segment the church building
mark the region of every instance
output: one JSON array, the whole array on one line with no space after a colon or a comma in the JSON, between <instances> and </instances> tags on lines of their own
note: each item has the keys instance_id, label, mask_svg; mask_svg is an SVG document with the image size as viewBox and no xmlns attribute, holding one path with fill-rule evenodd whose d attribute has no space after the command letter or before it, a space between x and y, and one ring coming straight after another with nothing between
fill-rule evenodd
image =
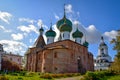
<instances>
[{"instance_id":1,"label":"church building","mask_svg":"<svg viewBox=\"0 0 120 80\"><path fill-rule=\"evenodd\" d=\"M47 38L47 43L45 43L43 36L43 34L44 30L42 26L39 30L40 34L38 38L34 44L33 47L28 49L25 55L26 57L26 70L36 72L40 72L61 73L77 73L77 72L81 73L85 73L87 71L93 71L94 69L94 65L93 54L89 52L88 51L88 43L85 39L84 43L81 42L81 40L84 35L79 29L78 26L75 32L71 33L72 32L72 27L73 29L72 22L68 19L67 18L65 12L65 8L64 10L64 14L63 18L58 21L57 21L56 25L60 33L58 41L55 42L54 40L56 36L57 33L52 29L52 23L50 27L50 28L46 33L45 31L45 35ZM74 41L70 39L71 34L73 35L71 36L75 39Z\"/></svg>"},{"instance_id":2,"label":"church building","mask_svg":"<svg viewBox=\"0 0 120 80\"><path fill-rule=\"evenodd\" d=\"M104 39L105 38L101 37L101 40L98 51L98 55L95 60L94 67L95 65L94 69L95 67L95 70L107 70L110 66L112 61L111 58L108 53L108 46L105 44Z\"/></svg>"},{"instance_id":3,"label":"church building","mask_svg":"<svg viewBox=\"0 0 120 80\"><path fill-rule=\"evenodd\" d=\"M3 46L4 45L0 44L0 71L3 70L1 71L7 70L11 71L16 70L18 70L18 69L19 67L19 71L21 68L22 70L23 62L22 64L23 58L21 57L24 57L18 54L13 54L12 52L8 53L9 52L4 51ZM18 67L18 68L17 68L15 69L15 66ZM9 63L9 64L8 65L8 63Z\"/></svg>"}]
</instances>

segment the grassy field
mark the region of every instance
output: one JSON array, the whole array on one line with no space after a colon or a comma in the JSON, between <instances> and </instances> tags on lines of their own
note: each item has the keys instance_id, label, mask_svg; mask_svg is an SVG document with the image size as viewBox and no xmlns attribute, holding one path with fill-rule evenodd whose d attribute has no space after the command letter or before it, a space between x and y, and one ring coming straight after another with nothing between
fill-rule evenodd
<instances>
[{"instance_id":1,"label":"grassy field","mask_svg":"<svg viewBox=\"0 0 120 80\"><path fill-rule=\"evenodd\" d=\"M26 72L22 71L24 72L10 72L6 74L2 73L0 75L0 80L70 80L68 79L73 80L120 80L120 73L119 75L117 74L112 74L108 72L88 72L84 75L81 75L77 73L76 74L74 73L75 74L71 73L59 74L45 73L40 73L30 72Z\"/></svg>"},{"instance_id":2,"label":"grassy field","mask_svg":"<svg viewBox=\"0 0 120 80\"><path fill-rule=\"evenodd\" d=\"M116 76L111 76L106 79L108 80L120 80L120 75L114 75Z\"/></svg>"},{"instance_id":3,"label":"grassy field","mask_svg":"<svg viewBox=\"0 0 120 80\"><path fill-rule=\"evenodd\" d=\"M10 72L6 74L2 73L1 72L0 79L1 80L54 80L59 78L63 78L70 77L80 76L80 74L78 73L72 73L58 74L47 73L43 73L29 72Z\"/></svg>"}]
</instances>

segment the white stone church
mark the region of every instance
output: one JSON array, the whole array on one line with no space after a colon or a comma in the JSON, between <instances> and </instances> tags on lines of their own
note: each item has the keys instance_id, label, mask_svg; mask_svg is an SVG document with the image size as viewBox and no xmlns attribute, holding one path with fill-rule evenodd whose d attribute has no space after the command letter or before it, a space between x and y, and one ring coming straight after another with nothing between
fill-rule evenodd
<instances>
[{"instance_id":1,"label":"white stone church","mask_svg":"<svg viewBox=\"0 0 120 80\"><path fill-rule=\"evenodd\" d=\"M108 47L106 43L105 45L104 39L105 38L101 37L101 41L99 45L98 54L98 55L95 60L94 65L94 70L107 70L110 66L112 61L111 58L108 53Z\"/></svg>"}]
</instances>

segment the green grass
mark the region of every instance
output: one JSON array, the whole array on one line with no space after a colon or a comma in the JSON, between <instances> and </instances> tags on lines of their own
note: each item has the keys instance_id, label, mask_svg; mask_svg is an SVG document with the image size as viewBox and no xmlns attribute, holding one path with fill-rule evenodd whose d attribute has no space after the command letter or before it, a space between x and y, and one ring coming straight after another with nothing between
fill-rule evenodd
<instances>
[{"instance_id":1,"label":"green grass","mask_svg":"<svg viewBox=\"0 0 120 80\"><path fill-rule=\"evenodd\" d=\"M50 80L50 79L45 79L40 77L41 74L40 73L30 72L16 72L12 73L14 72L10 72L7 74L1 74L0 76L0 80ZM52 78L51 80L54 80Z\"/></svg>"},{"instance_id":2,"label":"green grass","mask_svg":"<svg viewBox=\"0 0 120 80\"><path fill-rule=\"evenodd\" d=\"M119 74L114 74L108 71L93 72L87 72L85 75L81 76L79 75L81 74L75 73L71 73L59 74L45 73L31 72L21 71L23 72L10 72L7 74L1 73L0 76L0 80L56 80L58 78L63 78L61 80L65 78L72 77L74 78L76 76L81 77L79 78L83 77L83 79L78 79L81 80L120 80L120 74L118 75Z\"/></svg>"},{"instance_id":3,"label":"green grass","mask_svg":"<svg viewBox=\"0 0 120 80\"><path fill-rule=\"evenodd\" d=\"M76 73L71 73L59 74L45 73L31 72L27 72L24 71L20 72L8 72L8 74L1 73L0 78L0 80L55 80L56 78L60 78L69 77L80 76L80 74Z\"/></svg>"},{"instance_id":4,"label":"green grass","mask_svg":"<svg viewBox=\"0 0 120 80\"><path fill-rule=\"evenodd\" d=\"M118 73L116 73L112 71L100 71L94 72L88 71L84 76L83 74L83 78L80 80L120 80L120 74Z\"/></svg>"},{"instance_id":5,"label":"green grass","mask_svg":"<svg viewBox=\"0 0 120 80\"><path fill-rule=\"evenodd\" d=\"M38 77L40 76L33 76L29 77L25 76L12 76L8 75L6 76L10 79L8 80L47 80L49 79L45 79Z\"/></svg>"},{"instance_id":6,"label":"green grass","mask_svg":"<svg viewBox=\"0 0 120 80\"><path fill-rule=\"evenodd\" d=\"M5 75L6 78L7 76L8 80L48 80L50 79L46 79L40 78L40 76L39 75L31 76L17 76L9 75ZM52 79L51 78L51 80L52 80Z\"/></svg>"},{"instance_id":7,"label":"green grass","mask_svg":"<svg viewBox=\"0 0 120 80\"><path fill-rule=\"evenodd\" d=\"M120 80L120 75L114 75L116 76L112 76L108 77L108 79L106 80Z\"/></svg>"}]
</instances>

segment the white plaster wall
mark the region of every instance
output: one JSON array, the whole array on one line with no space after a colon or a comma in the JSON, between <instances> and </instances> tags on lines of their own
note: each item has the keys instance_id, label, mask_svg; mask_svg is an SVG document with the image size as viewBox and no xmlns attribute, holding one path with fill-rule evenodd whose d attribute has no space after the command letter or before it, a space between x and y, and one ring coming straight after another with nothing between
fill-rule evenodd
<instances>
[{"instance_id":1,"label":"white plaster wall","mask_svg":"<svg viewBox=\"0 0 120 80\"><path fill-rule=\"evenodd\" d=\"M61 32L62 40L70 39L70 32L64 31L66 32L62 32L62 34Z\"/></svg>"},{"instance_id":2,"label":"white plaster wall","mask_svg":"<svg viewBox=\"0 0 120 80\"><path fill-rule=\"evenodd\" d=\"M54 41L54 37L47 37L47 44L53 43Z\"/></svg>"},{"instance_id":3,"label":"white plaster wall","mask_svg":"<svg viewBox=\"0 0 120 80\"><path fill-rule=\"evenodd\" d=\"M75 42L77 42L77 43L81 44L81 38L75 38Z\"/></svg>"}]
</instances>

